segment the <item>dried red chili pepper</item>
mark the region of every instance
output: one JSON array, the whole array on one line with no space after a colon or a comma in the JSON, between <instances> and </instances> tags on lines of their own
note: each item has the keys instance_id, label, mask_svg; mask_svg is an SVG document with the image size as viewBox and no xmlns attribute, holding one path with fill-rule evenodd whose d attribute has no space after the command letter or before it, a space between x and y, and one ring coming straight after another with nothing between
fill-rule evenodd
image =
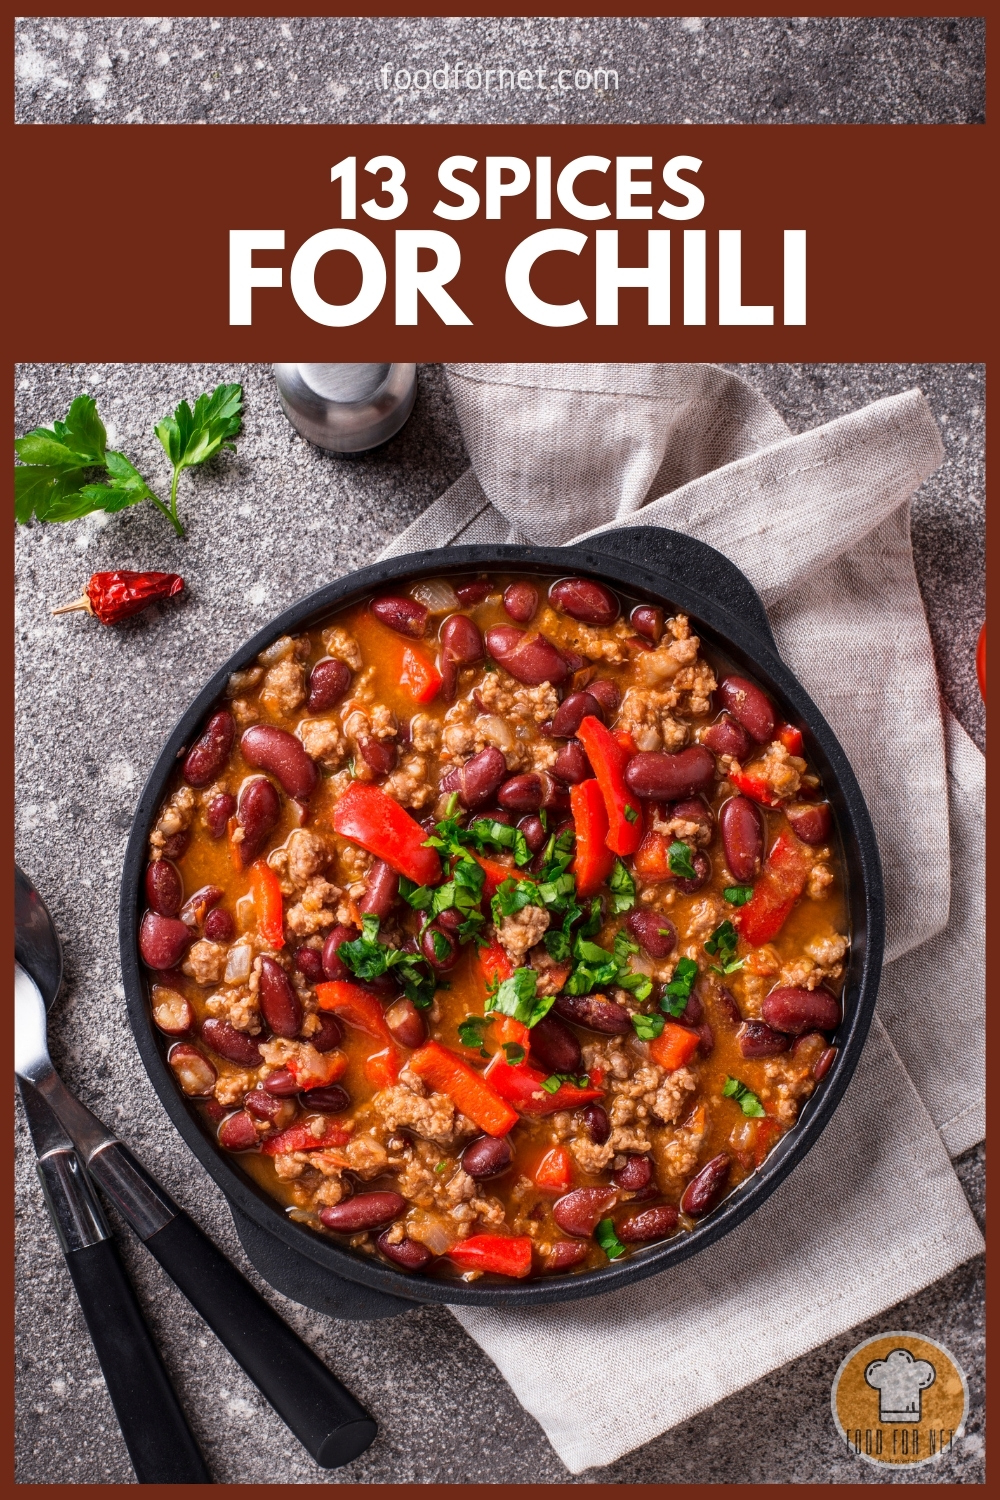
<instances>
[{"instance_id":1,"label":"dried red chili pepper","mask_svg":"<svg viewBox=\"0 0 1000 1500\"><path fill-rule=\"evenodd\" d=\"M143 610L155 602L172 597L181 591L185 583L181 576L169 573L114 571L94 574L88 582L83 597L73 602L52 610L53 615L82 610L94 616L103 624L114 624Z\"/></svg>"}]
</instances>

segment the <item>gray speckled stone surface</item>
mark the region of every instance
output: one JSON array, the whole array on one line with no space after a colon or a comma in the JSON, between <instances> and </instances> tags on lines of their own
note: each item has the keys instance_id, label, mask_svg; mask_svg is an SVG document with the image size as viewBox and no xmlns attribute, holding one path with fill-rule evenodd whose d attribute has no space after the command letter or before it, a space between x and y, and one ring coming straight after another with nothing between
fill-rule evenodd
<instances>
[{"instance_id":1,"label":"gray speckled stone surface","mask_svg":"<svg viewBox=\"0 0 1000 1500\"><path fill-rule=\"evenodd\" d=\"M120 444L154 483L166 473L151 423L177 402L227 378L245 382L248 415L237 452L183 478L180 505L191 539L182 545L149 505L108 520L21 529L17 539L17 853L50 904L67 948L67 985L53 1015L53 1057L71 1086L116 1129L235 1260L247 1269L221 1195L172 1129L146 1078L125 1019L118 969L116 912L121 854L138 791L170 726L215 665L287 601L368 560L465 468L463 447L440 368L422 366L415 414L398 438L377 453L348 459L322 454L295 435L280 413L269 371L262 367L34 365L17 371L16 432L62 415L79 390L91 391ZM316 1468L148 1255L123 1232L122 1247L183 1402L219 1482L562 1482L571 1478L493 1367L443 1308L422 1308L381 1326L339 1323L267 1294L378 1418L382 1433L373 1448L346 1469L329 1475ZM912 1327L947 1344L968 1371L973 1401L969 1434L950 1457L893 1482L982 1482L982 1270L975 1261L854 1333L834 1341L581 1482L883 1482L890 1478L843 1454L829 1416L829 1382L846 1350L878 1328ZM915 506L916 553L946 693L967 728L980 740L984 723L971 676L970 653L983 609L982 370L976 367L774 366L737 366L763 389L796 431L886 394L920 384L942 425L948 459L920 491ZM19 1482L131 1482L133 1477L69 1281L44 1212L18 1110ZM49 607L75 596L91 571L110 566L180 570L189 582L186 597L110 630L80 616L51 618ZM958 1164L970 1200L981 1207L984 1157L976 1149Z\"/></svg>"},{"instance_id":2,"label":"gray speckled stone surface","mask_svg":"<svg viewBox=\"0 0 1000 1500\"><path fill-rule=\"evenodd\" d=\"M454 17L130 18L22 18L17 24L17 120L28 122L320 122L349 120L356 123L497 122L717 123L750 122L980 123L984 116L984 24L981 18L708 17L472 18ZM498 85L499 68L530 71L529 87ZM477 87L457 86L444 66L480 70ZM617 79L596 80L594 69L612 69Z\"/></svg>"}]
</instances>

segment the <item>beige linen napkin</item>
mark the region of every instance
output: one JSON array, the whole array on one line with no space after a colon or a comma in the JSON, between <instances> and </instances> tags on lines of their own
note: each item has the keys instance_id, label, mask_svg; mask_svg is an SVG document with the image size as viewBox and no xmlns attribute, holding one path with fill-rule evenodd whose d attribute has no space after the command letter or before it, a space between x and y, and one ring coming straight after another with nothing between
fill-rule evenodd
<instances>
[{"instance_id":1,"label":"beige linen napkin","mask_svg":"<svg viewBox=\"0 0 1000 1500\"><path fill-rule=\"evenodd\" d=\"M849 1093L818 1144L765 1205L722 1241L671 1271L611 1295L527 1312L454 1308L462 1324L489 1354L573 1473L609 1461L911 1294L979 1251L982 1242L948 1158L982 1138L984 759L939 699L931 646L909 546L909 498L943 457L936 425L919 391L889 398L798 437L747 383L711 365L552 365L451 366L448 377L473 467L388 548L384 556L470 542L567 543L614 526L660 524L700 537L739 564L765 601L780 652L818 703L850 757L875 822L887 886L887 948L878 1015Z\"/></svg>"}]
</instances>

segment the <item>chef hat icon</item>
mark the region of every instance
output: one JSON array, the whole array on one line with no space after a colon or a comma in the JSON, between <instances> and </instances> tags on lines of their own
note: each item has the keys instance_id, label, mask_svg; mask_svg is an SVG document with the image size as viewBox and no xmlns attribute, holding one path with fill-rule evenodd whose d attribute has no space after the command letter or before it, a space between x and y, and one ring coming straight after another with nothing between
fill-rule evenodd
<instances>
[{"instance_id":1,"label":"chef hat icon","mask_svg":"<svg viewBox=\"0 0 1000 1500\"><path fill-rule=\"evenodd\" d=\"M927 1360L916 1360L910 1352L901 1347L890 1352L885 1359L872 1361L866 1368L864 1377L867 1384L879 1392L879 1418L882 1423L915 1423L921 1421L922 1392L933 1384L936 1378L936 1367Z\"/></svg>"}]
</instances>

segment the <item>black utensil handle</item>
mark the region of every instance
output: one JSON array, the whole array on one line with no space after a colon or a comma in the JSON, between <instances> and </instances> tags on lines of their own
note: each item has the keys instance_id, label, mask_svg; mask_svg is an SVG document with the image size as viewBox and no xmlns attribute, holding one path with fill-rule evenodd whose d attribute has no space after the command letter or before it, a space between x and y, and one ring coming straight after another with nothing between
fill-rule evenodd
<instances>
[{"instance_id":1,"label":"black utensil handle","mask_svg":"<svg viewBox=\"0 0 1000 1500\"><path fill-rule=\"evenodd\" d=\"M144 1243L321 1468L339 1468L367 1449L377 1435L377 1424L347 1390L182 1210Z\"/></svg>"},{"instance_id":2,"label":"black utensil handle","mask_svg":"<svg viewBox=\"0 0 1000 1500\"><path fill-rule=\"evenodd\" d=\"M113 1240L106 1239L87 1247L67 1252L66 1259L138 1483L209 1484L213 1482L174 1391Z\"/></svg>"}]
</instances>

